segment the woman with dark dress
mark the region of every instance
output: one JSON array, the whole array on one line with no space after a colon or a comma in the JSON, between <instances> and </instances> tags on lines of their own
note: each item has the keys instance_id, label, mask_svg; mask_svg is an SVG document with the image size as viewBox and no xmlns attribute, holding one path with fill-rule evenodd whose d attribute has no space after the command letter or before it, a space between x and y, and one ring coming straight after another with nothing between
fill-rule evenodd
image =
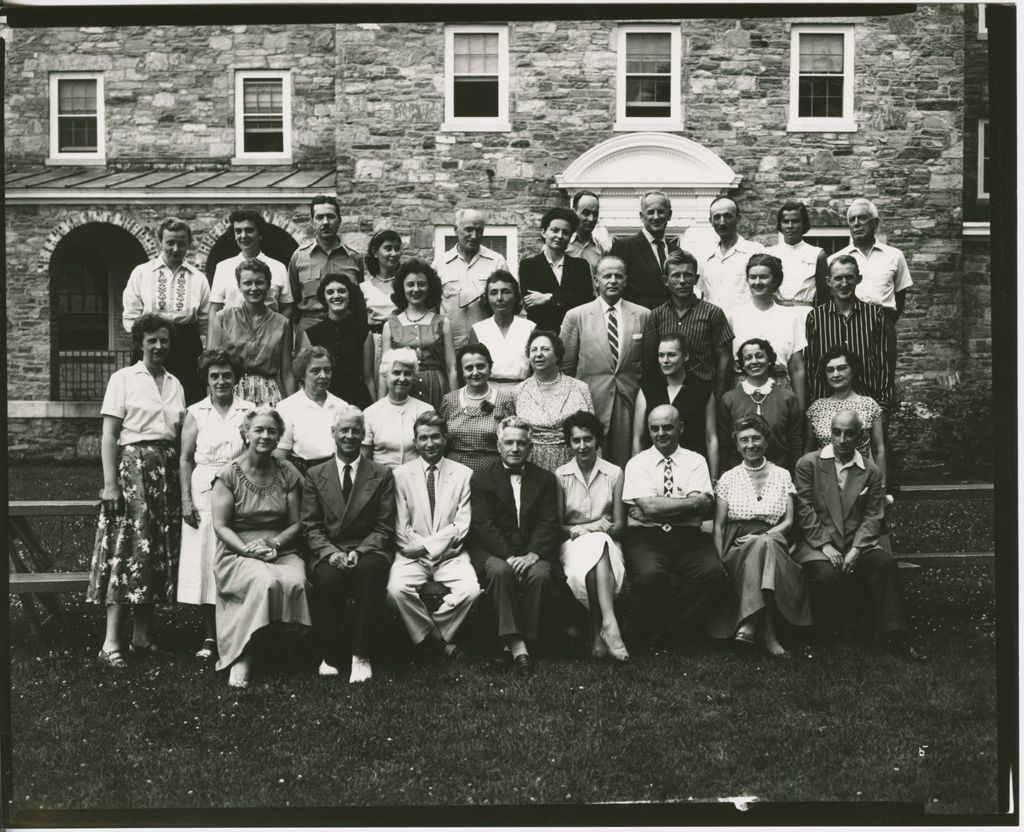
<instances>
[{"instance_id":1,"label":"woman with dark dress","mask_svg":"<svg viewBox=\"0 0 1024 832\"><path fill-rule=\"evenodd\" d=\"M333 370L329 392L343 401L365 410L374 400L370 391L374 389L374 345L368 325L364 294L348 274L335 273L326 275L317 288L317 298L327 311L326 318L304 331L311 345L325 348L332 358Z\"/></svg>"},{"instance_id":2,"label":"woman with dark dress","mask_svg":"<svg viewBox=\"0 0 1024 832\"><path fill-rule=\"evenodd\" d=\"M661 337L658 346L658 365L662 375L645 381L637 395L634 412L633 433L633 456L652 446L646 422L650 413L658 405L671 404L678 410L683 422L683 432L679 446L700 454L707 460L712 480L718 477L718 441L716 429L715 398L707 386L687 374L685 366L689 358L689 347L683 334L673 333Z\"/></svg>"}]
</instances>

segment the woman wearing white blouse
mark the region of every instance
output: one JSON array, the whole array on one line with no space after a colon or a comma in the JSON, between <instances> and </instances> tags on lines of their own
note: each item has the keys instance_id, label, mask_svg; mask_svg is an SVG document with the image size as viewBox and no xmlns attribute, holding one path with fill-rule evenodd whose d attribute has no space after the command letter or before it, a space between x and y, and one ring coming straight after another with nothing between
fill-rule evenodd
<instances>
[{"instance_id":1,"label":"woman wearing white blouse","mask_svg":"<svg viewBox=\"0 0 1024 832\"><path fill-rule=\"evenodd\" d=\"M409 348L387 350L382 357L380 370L387 390L386 396L373 404L364 411L364 434L362 452L363 457L377 463L393 467L418 458L414 440L414 422L420 414L435 410L431 405L411 396L410 392L418 370L418 359L415 351Z\"/></svg>"},{"instance_id":2,"label":"woman wearing white blouse","mask_svg":"<svg viewBox=\"0 0 1024 832\"><path fill-rule=\"evenodd\" d=\"M777 213L777 229L782 237L782 243L767 248L766 252L779 258L783 265L784 279L778 290L778 297L784 304L798 304L807 306L820 305L828 301L829 296L827 257L823 249L805 242L803 238L811 226L807 208L802 202L788 201L781 206Z\"/></svg>"},{"instance_id":3,"label":"woman wearing white blouse","mask_svg":"<svg viewBox=\"0 0 1024 832\"><path fill-rule=\"evenodd\" d=\"M519 314L523 307L521 292L518 282L507 270L497 270L487 278L481 302L491 310L492 316L474 324L468 342L482 344L487 347L493 362L489 384L495 389L510 394L516 385L527 378L530 372L530 364L526 354L526 343L537 324Z\"/></svg>"}]
</instances>

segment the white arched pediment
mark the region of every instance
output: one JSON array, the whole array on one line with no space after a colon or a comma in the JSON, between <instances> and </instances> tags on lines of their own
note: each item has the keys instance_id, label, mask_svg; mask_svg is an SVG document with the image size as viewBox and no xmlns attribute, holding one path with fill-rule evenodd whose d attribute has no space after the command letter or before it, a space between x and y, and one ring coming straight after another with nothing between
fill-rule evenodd
<instances>
[{"instance_id":1,"label":"white arched pediment","mask_svg":"<svg viewBox=\"0 0 1024 832\"><path fill-rule=\"evenodd\" d=\"M639 198L646 191L663 190L672 200L673 216L670 226L672 233L693 237L695 242L714 236L708 221L710 202L738 187L742 178L714 152L693 140L675 134L652 132L640 132L618 135L591 148L569 164L563 173L555 177L557 184L572 194L580 190L592 190L601 197L601 222L613 231L624 231L640 227Z\"/></svg>"}]
</instances>

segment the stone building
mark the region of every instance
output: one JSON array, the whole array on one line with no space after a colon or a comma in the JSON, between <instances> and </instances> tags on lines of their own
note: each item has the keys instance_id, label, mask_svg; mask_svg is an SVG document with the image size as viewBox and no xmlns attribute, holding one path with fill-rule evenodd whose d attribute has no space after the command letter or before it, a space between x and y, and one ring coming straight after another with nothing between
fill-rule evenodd
<instances>
[{"instance_id":1,"label":"stone building","mask_svg":"<svg viewBox=\"0 0 1024 832\"><path fill-rule=\"evenodd\" d=\"M730 193L742 205L741 234L774 244L774 209L787 198L803 199L812 212L811 240L831 251L846 244L845 206L856 195L872 198L882 211L881 238L905 250L915 282L899 330L899 375L904 384L926 384L955 372L988 372L990 346L988 214L984 152L987 76L984 22L976 6L934 5L894 15L733 19L374 23L185 27L6 28L6 164L8 444L12 457L98 455L98 406L106 376L128 360L128 341L120 325L120 296L132 266L157 254L156 227L168 213L186 218L195 233L191 261L211 277L215 263L236 252L225 218L236 205L257 206L273 227L264 249L281 260L309 236L307 202L315 193L336 192L343 206L343 238L358 249L383 226L400 231L409 253L429 257L450 245L456 206L478 206L489 212L488 240L514 263L540 248L539 215L583 187L602 194L602 220L613 233L632 233L639 226L638 195L655 186L670 193L675 208L670 231L694 247L713 239L706 210L713 197Z\"/></svg>"}]
</instances>

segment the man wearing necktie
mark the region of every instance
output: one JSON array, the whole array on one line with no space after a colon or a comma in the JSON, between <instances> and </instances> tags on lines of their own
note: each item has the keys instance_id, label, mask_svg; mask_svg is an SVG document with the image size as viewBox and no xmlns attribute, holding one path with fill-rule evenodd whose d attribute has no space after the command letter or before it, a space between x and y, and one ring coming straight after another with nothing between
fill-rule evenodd
<instances>
[{"instance_id":1,"label":"man wearing necktie","mask_svg":"<svg viewBox=\"0 0 1024 832\"><path fill-rule=\"evenodd\" d=\"M725 571L710 536L701 530L701 522L709 517L715 503L707 463L702 455L679 447L683 428L679 412L671 405L660 405L652 410L647 420L653 446L629 460L625 468L622 500L629 508L627 532L624 541L625 565L637 602L639 633L652 641L690 639L702 634L714 602L723 600L728 589Z\"/></svg>"},{"instance_id":2,"label":"man wearing necktie","mask_svg":"<svg viewBox=\"0 0 1024 832\"><path fill-rule=\"evenodd\" d=\"M500 460L487 469L473 473L471 481L471 501L472 511L470 555L483 587L487 604L497 617L498 635L517 674L529 675L532 671L532 661L525 642L539 639L542 617L550 622L555 614L558 598L554 580L562 574L557 559L562 535L557 506L557 481L553 474L527 461L531 447L531 426L513 415L503 420L498 429L497 445Z\"/></svg>"},{"instance_id":3,"label":"man wearing necktie","mask_svg":"<svg viewBox=\"0 0 1024 832\"><path fill-rule=\"evenodd\" d=\"M355 612L350 640L352 653L350 683L366 682L372 675L370 660L385 604L387 582L394 549L395 484L391 469L359 456L364 433L362 410L347 405L337 410L331 432L336 444L336 456L309 469L305 477L302 499L302 526L308 549L307 571L314 590L310 609L314 634L322 660L318 673L325 677L337 676L342 663L341 634L346 616L346 598L355 598Z\"/></svg>"},{"instance_id":4,"label":"man wearing necktie","mask_svg":"<svg viewBox=\"0 0 1024 832\"><path fill-rule=\"evenodd\" d=\"M663 265L669 253L679 249L678 239L666 237L666 231L672 216L671 203L667 195L659 191L650 191L641 197L640 210L641 230L633 236L616 239L612 246L611 254L621 259L625 264L629 282L623 294L624 299L650 310L668 301L669 294L662 280Z\"/></svg>"},{"instance_id":5,"label":"man wearing necktie","mask_svg":"<svg viewBox=\"0 0 1024 832\"><path fill-rule=\"evenodd\" d=\"M481 590L474 570L464 546L471 520L470 487L472 469L443 457L447 435L446 421L431 410L414 421L414 442L420 458L396 468L394 473L396 498L396 553L387 588L388 596L397 609L414 644L437 643L448 658L457 659L462 653L454 642L455 634ZM437 610L431 615L417 591L430 580L443 584L448 590Z\"/></svg>"}]
</instances>

